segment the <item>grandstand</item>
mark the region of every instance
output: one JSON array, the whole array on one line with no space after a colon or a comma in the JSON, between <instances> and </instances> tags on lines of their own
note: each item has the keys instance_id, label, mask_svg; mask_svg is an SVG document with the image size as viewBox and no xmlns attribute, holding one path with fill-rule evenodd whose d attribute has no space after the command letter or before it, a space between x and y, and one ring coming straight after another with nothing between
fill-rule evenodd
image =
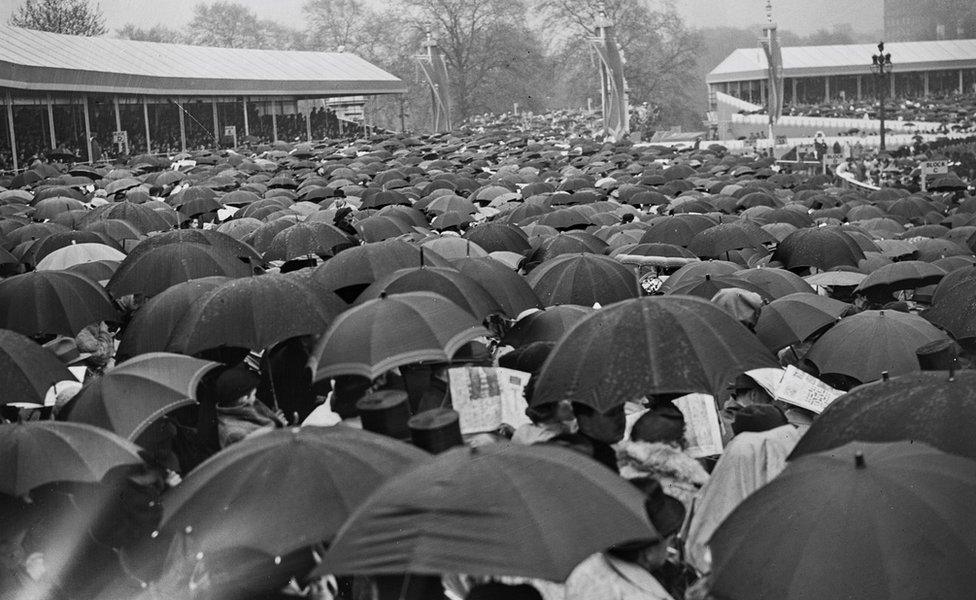
<instances>
[{"instance_id":1,"label":"grandstand","mask_svg":"<svg viewBox=\"0 0 976 600\"><path fill-rule=\"evenodd\" d=\"M871 56L878 50L871 44L783 48L784 116L777 125L777 133L793 136L811 135L818 130L836 134L878 131L876 108L877 86L882 84L871 70ZM888 43L885 50L891 52L894 65L892 72L883 83L890 99L889 128L896 132L932 133L946 131L950 124L969 119L967 98L976 97L976 39ZM707 75L713 125L718 128L719 137L732 138L757 135L765 131L766 117L762 114L766 100L767 64L764 52L758 47L735 50ZM947 114L944 109L926 110L925 98L940 99L933 106L944 107L960 104L958 114Z\"/></svg>"},{"instance_id":2,"label":"grandstand","mask_svg":"<svg viewBox=\"0 0 976 600\"><path fill-rule=\"evenodd\" d=\"M92 159L92 135L99 146L111 144L114 132L125 131L132 151L184 150L197 145L213 145L229 125L241 135L276 141L284 134L312 139L313 127L336 120L331 110L319 108L314 115L302 108L314 104L298 101L405 93L407 87L400 79L353 54L216 48L71 36L0 26L0 94L6 126L0 128L0 156L6 154L15 170L21 157L58 148Z\"/></svg>"}]
</instances>

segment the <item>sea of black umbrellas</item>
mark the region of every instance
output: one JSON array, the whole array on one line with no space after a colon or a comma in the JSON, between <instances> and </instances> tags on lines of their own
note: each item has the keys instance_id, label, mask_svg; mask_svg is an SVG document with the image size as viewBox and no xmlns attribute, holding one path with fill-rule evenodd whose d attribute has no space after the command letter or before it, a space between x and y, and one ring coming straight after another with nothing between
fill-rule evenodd
<instances>
[{"instance_id":1,"label":"sea of black umbrellas","mask_svg":"<svg viewBox=\"0 0 976 600\"><path fill-rule=\"evenodd\" d=\"M424 136L390 134L364 139L132 158L98 165L42 163L0 181L0 598L452 598L637 599L968 598L976 592L976 284L976 202L970 183L950 173L932 182L926 193L890 188L869 192L716 145L687 150L576 137L555 123L499 121L476 130ZM807 392L781 389L784 374L805 378L821 408L795 399ZM717 449L697 453L710 415L720 436ZM522 380L514 401L472 402ZM457 373L469 374L468 394L459 392Z\"/></svg>"}]
</instances>

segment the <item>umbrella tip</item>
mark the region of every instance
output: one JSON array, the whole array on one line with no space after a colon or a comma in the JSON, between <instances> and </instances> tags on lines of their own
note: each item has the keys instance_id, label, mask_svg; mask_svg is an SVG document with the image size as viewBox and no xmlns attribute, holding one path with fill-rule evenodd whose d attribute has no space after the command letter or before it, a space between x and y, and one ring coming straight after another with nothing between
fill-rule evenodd
<instances>
[{"instance_id":1,"label":"umbrella tip","mask_svg":"<svg viewBox=\"0 0 976 600\"><path fill-rule=\"evenodd\" d=\"M883 381L889 381L890 378L889 373L888 371L884 371L881 373L881 377Z\"/></svg>"},{"instance_id":2,"label":"umbrella tip","mask_svg":"<svg viewBox=\"0 0 976 600\"><path fill-rule=\"evenodd\" d=\"M863 469L866 465L863 453L860 451L855 452L855 467L859 469Z\"/></svg>"}]
</instances>

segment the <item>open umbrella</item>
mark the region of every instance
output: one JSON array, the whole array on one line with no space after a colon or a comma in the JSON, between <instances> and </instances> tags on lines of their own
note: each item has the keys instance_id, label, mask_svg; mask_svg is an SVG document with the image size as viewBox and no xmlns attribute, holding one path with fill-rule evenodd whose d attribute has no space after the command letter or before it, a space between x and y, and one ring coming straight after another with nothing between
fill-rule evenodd
<instances>
[{"instance_id":1,"label":"open umbrella","mask_svg":"<svg viewBox=\"0 0 976 600\"><path fill-rule=\"evenodd\" d=\"M481 258L474 257L453 260L453 266L458 270L483 286L502 308L502 312L513 319L522 312L528 309L541 307L541 301L528 283L512 269L494 258Z\"/></svg>"},{"instance_id":2,"label":"open umbrella","mask_svg":"<svg viewBox=\"0 0 976 600\"><path fill-rule=\"evenodd\" d=\"M466 232L463 237L475 243L488 252L507 251L522 253L529 250L530 246L526 234L519 228L508 224L492 222L473 227Z\"/></svg>"},{"instance_id":3,"label":"open umbrella","mask_svg":"<svg viewBox=\"0 0 976 600\"><path fill-rule=\"evenodd\" d=\"M772 257L788 268L815 267L825 270L837 266L844 265L857 266L859 260L864 259L864 253L854 239L839 228L831 227L817 227L819 228L800 229L790 234L779 243Z\"/></svg>"},{"instance_id":4,"label":"open umbrella","mask_svg":"<svg viewBox=\"0 0 976 600\"><path fill-rule=\"evenodd\" d=\"M855 292L871 296L879 296L890 297L895 291L907 289L914 289L938 283L947 273L939 267L928 262L920 261L899 261L881 267L873 271L855 288Z\"/></svg>"},{"instance_id":5,"label":"open umbrella","mask_svg":"<svg viewBox=\"0 0 976 600\"><path fill-rule=\"evenodd\" d=\"M320 338L310 360L314 382L339 375L359 375L373 379L395 367L421 361L448 362L455 352L465 344L488 333L472 315L441 295L428 292L410 292L370 300L343 312Z\"/></svg>"},{"instance_id":6,"label":"open umbrella","mask_svg":"<svg viewBox=\"0 0 976 600\"><path fill-rule=\"evenodd\" d=\"M425 266L452 267L449 262L435 253L422 250L402 240L394 239L355 247L340 252L313 271L311 276L313 280L323 288L335 291L339 296L350 303L367 287L376 280L401 268Z\"/></svg>"},{"instance_id":7,"label":"open umbrella","mask_svg":"<svg viewBox=\"0 0 976 600\"><path fill-rule=\"evenodd\" d=\"M176 284L203 277L220 276L235 278L246 277L253 274L253 268L228 251L219 247L194 243L175 243L156 247L144 252L133 252L120 264L107 285L107 289L114 297L119 298L131 294L141 294L147 297L153 296Z\"/></svg>"},{"instance_id":8,"label":"open umbrella","mask_svg":"<svg viewBox=\"0 0 976 600\"><path fill-rule=\"evenodd\" d=\"M976 421L976 371L963 370L954 373L931 371L908 374L859 386L833 401L814 422L794 449L790 459L835 448L856 440L867 442L892 442L901 440L923 442L946 452L976 460L976 437L972 433L970 425Z\"/></svg>"},{"instance_id":9,"label":"open umbrella","mask_svg":"<svg viewBox=\"0 0 976 600\"><path fill-rule=\"evenodd\" d=\"M465 447L450 450L393 478L378 489L350 516L314 574L463 573L484 576L508 575L563 581L584 558L615 544L659 537L646 517L642 494L633 486L594 461L582 460L570 450L545 446L495 445L473 449Z\"/></svg>"},{"instance_id":10,"label":"open umbrella","mask_svg":"<svg viewBox=\"0 0 976 600\"><path fill-rule=\"evenodd\" d=\"M73 337L89 324L101 321L112 321L118 319L118 313L103 288L95 282L80 274L69 271L35 271L0 280L0 327L30 336L42 334L60 334Z\"/></svg>"},{"instance_id":11,"label":"open umbrella","mask_svg":"<svg viewBox=\"0 0 976 600\"><path fill-rule=\"evenodd\" d=\"M528 315L516 322L503 339L503 343L516 347L526 345L533 342L556 342L574 325L591 313L593 309L589 307L568 304L548 307Z\"/></svg>"},{"instance_id":12,"label":"open umbrella","mask_svg":"<svg viewBox=\"0 0 976 600\"><path fill-rule=\"evenodd\" d=\"M3 383L3 391L0 403L23 402L38 404L43 404L47 390L56 382L74 379L63 363L52 353L26 337L12 331L0 329L0 379Z\"/></svg>"},{"instance_id":13,"label":"open umbrella","mask_svg":"<svg viewBox=\"0 0 976 600\"><path fill-rule=\"evenodd\" d=\"M815 342L805 357L818 367L821 374L839 374L849 376L863 383L881 378L883 372L895 375L918 371L919 366L915 352L920 347L931 342L949 338L946 334L921 317L915 315L888 310L869 310L842 319Z\"/></svg>"},{"instance_id":14,"label":"open umbrella","mask_svg":"<svg viewBox=\"0 0 976 600\"><path fill-rule=\"evenodd\" d=\"M745 280L765 290L770 297L778 298L795 293L814 293L814 289L800 277L791 272L784 269L762 267L742 270L734 273L735 277Z\"/></svg>"},{"instance_id":15,"label":"open umbrella","mask_svg":"<svg viewBox=\"0 0 976 600\"><path fill-rule=\"evenodd\" d=\"M716 276L706 274L701 279L693 279L685 278L680 285L667 286L666 295L686 295L709 299L713 298L719 290L732 288L741 289L757 294L764 300L771 300L772 296L762 287L734 275Z\"/></svg>"},{"instance_id":16,"label":"open umbrella","mask_svg":"<svg viewBox=\"0 0 976 600\"><path fill-rule=\"evenodd\" d=\"M716 598L797 600L819 598L857 598L861 600L912 600L923 597L968 598L976 585L976 530L973 526L972 508L976 502L976 470L968 459L939 452L921 443L900 442L888 444L852 443L830 451L804 456L792 462L778 477L754 493L735 509L716 531L710 542L713 559L710 592Z\"/></svg>"},{"instance_id":17,"label":"open umbrella","mask_svg":"<svg viewBox=\"0 0 976 600\"><path fill-rule=\"evenodd\" d=\"M121 363L109 369L100 377L89 381L70 402L66 420L97 426L113 432L126 439L133 441L154 421L166 413L183 406L195 403L196 388L205 373L219 364L214 362L204 361L180 355L164 353L146 353Z\"/></svg>"},{"instance_id":18,"label":"open umbrella","mask_svg":"<svg viewBox=\"0 0 976 600\"><path fill-rule=\"evenodd\" d=\"M37 263L36 270L65 270L79 264L101 261L110 261L121 262L126 258L125 254L107 245L99 243L80 243L63 247L48 254Z\"/></svg>"},{"instance_id":19,"label":"open umbrella","mask_svg":"<svg viewBox=\"0 0 976 600\"><path fill-rule=\"evenodd\" d=\"M701 392L719 395L736 375L755 368L777 366L772 355L752 333L717 306L703 299L685 296L660 296L624 301L596 311L572 327L557 344L541 371L532 399L534 405L567 399L585 404L602 411L649 394Z\"/></svg>"},{"instance_id":20,"label":"open umbrella","mask_svg":"<svg viewBox=\"0 0 976 600\"><path fill-rule=\"evenodd\" d=\"M263 257L268 260L286 260L314 254L326 256L334 255L336 249L352 246L352 240L340 230L333 225L312 222L310 223L298 223L290 226L275 235Z\"/></svg>"},{"instance_id":21,"label":"open umbrella","mask_svg":"<svg viewBox=\"0 0 976 600\"><path fill-rule=\"evenodd\" d=\"M348 517L383 482L414 464L428 459L430 455L412 446L385 436L345 427L308 427L272 431L248 438L216 454L193 470L181 484L163 496L163 517L160 528L164 536L187 532L204 554L234 547L251 548L277 557L317 543L330 541ZM287 490L288 494L277 494L276 490Z\"/></svg>"},{"instance_id":22,"label":"open umbrella","mask_svg":"<svg viewBox=\"0 0 976 600\"><path fill-rule=\"evenodd\" d=\"M756 336L771 350L777 351L787 346L803 342L813 334L837 322L851 306L843 302L815 294L800 292L781 297L762 307L755 329Z\"/></svg>"},{"instance_id":23,"label":"open umbrella","mask_svg":"<svg viewBox=\"0 0 976 600\"><path fill-rule=\"evenodd\" d=\"M0 493L19 497L44 484L55 482L97 482L111 469L117 466L140 463L139 450L136 446L110 432L93 426L76 423L48 421L31 421L22 423L0 424L0 455L9 458L0 462Z\"/></svg>"},{"instance_id":24,"label":"open umbrella","mask_svg":"<svg viewBox=\"0 0 976 600\"><path fill-rule=\"evenodd\" d=\"M722 223L701 231L694 235L689 242L688 249L700 257L709 258L720 258L728 252L745 248L762 248L764 244L777 242L776 238L752 222L745 220L740 220L728 223Z\"/></svg>"},{"instance_id":25,"label":"open umbrella","mask_svg":"<svg viewBox=\"0 0 976 600\"><path fill-rule=\"evenodd\" d=\"M150 352L160 352L167 348L176 328L194 301L206 293L232 280L225 277L205 277L174 285L150 299L138 309L125 329L115 356L119 360Z\"/></svg>"},{"instance_id":26,"label":"open umbrella","mask_svg":"<svg viewBox=\"0 0 976 600\"><path fill-rule=\"evenodd\" d=\"M935 289L932 299L932 307L922 313L923 317L932 323L948 331L955 339L960 340L976 337L976 267L962 267L945 276Z\"/></svg>"},{"instance_id":27,"label":"open umbrella","mask_svg":"<svg viewBox=\"0 0 976 600\"><path fill-rule=\"evenodd\" d=\"M639 296L640 292L636 274L633 269L610 257L595 254L586 253L561 255L546 261L539 265L529 273L527 280L543 303L548 306L563 304L572 304L588 306L598 303L605 305Z\"/></svg>"},{"instance_id":28,"label":"open umbrella","mask_svg":"<svg viewBox=\"0 0 976 600\"><path fill-rule=\"evenodd\" d=\"M376 299L382 296L412 292L430 292L441 295L468 312L478 320L483 320L491 314L501 312L501 307L492 295L480 284L469 277L454 269L439 267L414 267L399 270L378 280L369 286L357 299L356 304L361 304L365 301Z\"/></svg>"},{"instance_id":29,"label":"open umbrella","mask_svg":"<svg viewBox=\"0 0 976 600\"><path fill-rule=\"evenodd\" d=\"M345 307L339 298L297 275L266 274L257 276L234 279L205 293L194 301L175 327L166 350L187 355L210 349L224 347L263 349L290 338L305 335L313 335L324 331Z\"/></svg>"}]
</instances>

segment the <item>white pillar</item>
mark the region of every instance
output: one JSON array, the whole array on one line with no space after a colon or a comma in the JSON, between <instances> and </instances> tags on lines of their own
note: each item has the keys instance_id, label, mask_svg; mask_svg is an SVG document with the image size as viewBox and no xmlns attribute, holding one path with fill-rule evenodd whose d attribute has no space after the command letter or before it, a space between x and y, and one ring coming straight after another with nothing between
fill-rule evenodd
<instances>
[{"instance_id":1,"label":"white pillar","mask_svg":"<svg viewBox=\"0 0 976 600\"><path fill-rule=\"evenodd\" d=\"M213 129L214 136L215 142L217 142L219 147L219 142L221 134L219 127L218 111L217 104L215 96L212 100L212 107Z\"/></svg>"},{"instance_id":2,"label":"white pillar","mask_svg":"<svg viewBox=\"0 0 976 600\"><path fill-rule=\"evenodd\" d=\"M893 99L896 95L895 75L893 72L889 72L889 76L888 74L890 88L889 92L889 96Z\"/></svg>"},{"instance_id":3,"label":"white pillar","mask_svg":"<svg viewBox=\"0 0 976 600\"><path fill-rule=\"evenodd\" d=\"M11 94L7 91L6 98L6 108L8 128L9 138L11 146L11 152L13 167L15 171L19 169L18 160L18 156L14 124L14 114Z\"/></svg>"},{"instance_id":4,"label":"white pillar","mask_svg":"<svg viewBox=\"0 0 976 600\"><path fill-rule=\"evenodd\" d=\"M856 97L858 101L862 100L862 76L857 74L856 81Z\"/></svg>"},{"instance_id":5,"label":"white pillar","mask_svg":"<svg viewBox=\"0 0 976 600\"><path fill-rule=\"evenodd\" d=\"M119 106L118 96L113 96L114 111L115 117L116 127L116 131L121 131L120 109Z\"/></svg>"},{"instance_id":6,"label":"white pillar","mask_svg":"<svg viewBox=\"0 0 976 600\"><path fill-rule=\"evenodd\" d=\"M923 95L928 96L930 92L930 81L929 72L925 71L923 74Z\"/></svg>"},{"instance_id":7,"label":"white pillar","mask_svg":"<svg viewBox=\"0 0 976 600\"><path fill-rule=\"evenodd\" d=\"M312 141L312 127L311 123L312 107L310 101L306 101L306 109L305 113L306 127L307 140L310 144Z\"/></svg>"},{"instance_id":8,"label":"white pillar","mask_svg":"<svg viewBox=\"0 0 976 600\"><path fill-rule=\"evenodd\" d=\"M792 103L795 105L799 103L797 98L798 82L797 78L792 78Z\"/></svg>"},{"instance_id":9,"label":"white pillar","mask_svg":"<svg viewBox=\"0 0 976 600\"><path fill-rule=\"evenodd\" d=\"M963 69L959 69L958 74L958 93L964 93L964 74Z\"/></svg>"},{"instance_id":10,"label":"white pillar","mask_svg":"<svg viewBox=\"0 0 976 600\"><path fill-rule=\"evenodd\" d=\"M142 99L144 122L145 130L146 146L146 150L147 154L152 154L151 146L150 125L149 121L148 108L148 100L145 96Z\"/></svg>"},{"instance_id":11,"label":"white pillar","mask_svg":"<svg viewBox=\"0 0 976 600\"><path fill-rule=\"evenodd\" d=\"M829 102L831 96L830 83L829 76L824 76L824 96L825 102Z\"/></svg>"},{"instance_id":12,"label":"white pillar","mask_svg":"<svg viewBox=\"0 0 976 600\"><path fill-rule=\"evenodd\" d=\"M249 137L249 121L247 103L247 98L246 96L242 98L243 117L244 117L243 123L244 125L244 135Z\"/></svg>"},{"instance_id":13,"label":"white pillar","mask_svg":"<svg viewBox=\"0 0 976 600\"><path fill-rule=\"evenodd\" d=\"M53 105L51 95L47 94L46 98L48 121L49 127L50 147L53 149L57 147L53 110Z\"/></svg>"},{"instance_id":14,"label":"white pillar","mask_svg":"<svg viewBox=\"0 0 976 600\"><path fill-rule=\"evenodd\" d=\"M180 100L177 100L177 105L179 121L180 131L181 151L185 153L187 148L186 141L186 135L184 114Z\"/></svg>"},{"instance_id":15,"label":"white pillar","mask_svg":"<svg viewBox=\"0 0 976 600\"><path fill-rule=\"evenodd\" d=\"M272 130L273 128L273 142L278 142L277 116L277 101L273 100L271 102Z\"/></svg>"},{"instance_id":16,"label":"white pillar","mask_svg":"<svg viewBox=\"0 0 976 600\"><path fill-rule=\"evenodd\" d=\"M90 117L88 100L88 96L83 96L83 110L85 130L86 144L88 162L90 163L94 162L92 151Z\"/></svg>"}]
</instances>

